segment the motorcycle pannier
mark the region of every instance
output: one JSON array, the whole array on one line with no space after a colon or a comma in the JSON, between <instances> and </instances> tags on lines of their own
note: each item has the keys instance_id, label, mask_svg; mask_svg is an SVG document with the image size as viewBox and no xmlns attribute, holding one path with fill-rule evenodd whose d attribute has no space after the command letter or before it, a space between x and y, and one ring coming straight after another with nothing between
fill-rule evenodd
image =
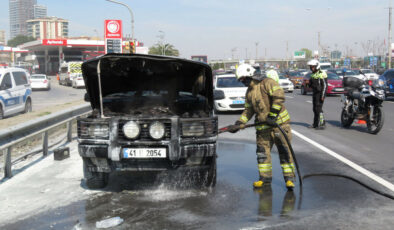
<instances>
[{"instance_id":1,"label":"motorcycle pannier","mask_svg":"<svg viewBox=\"0 0 394 230\"><path fill-rule=\"evenodd\" d=\"M343 80L343 86L346 88L360 88L364 83L364 81L358 78L354 77L344 77Z\"/></svg>"}]
</instances>

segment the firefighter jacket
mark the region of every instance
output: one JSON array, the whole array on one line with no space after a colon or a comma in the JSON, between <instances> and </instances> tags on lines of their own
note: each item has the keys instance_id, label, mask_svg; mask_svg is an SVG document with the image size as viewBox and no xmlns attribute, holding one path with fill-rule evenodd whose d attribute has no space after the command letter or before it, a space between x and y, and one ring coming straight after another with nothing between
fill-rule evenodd
<instances>
[{"instance_id":1,"label":"firefighter jacket","mask_svg":"<svg viewBox=\"0 0 394 230\"><path fill-rule=\"evenodd\" d=\"M315 73L312 73L311 76L309 84L312 89L314 93L322 93L322 94L324 97L327 89L327 76L326 72L322 71L323 70L319 70Z\"/></svg>"},{"instance_id":2,"label":"firefighter jacket","mask_svg":"<svg viewBox=\"0 0 394 230\"><path fill-rule=\"evenodd\" d=\"M253 80L247 90L245 98L245 108L239 120L240 121L245 124L255 115L255 123L265 122L268 116L276 117L277 124L284 124L290 122L290 116L284 105L285 97L283 89L279 85L276 81L270 78L264 78L261 82ZM264 124L256 126L256 130L260 131L267 130L273 127L268 125Z\"/></svg>"}]
</instances>

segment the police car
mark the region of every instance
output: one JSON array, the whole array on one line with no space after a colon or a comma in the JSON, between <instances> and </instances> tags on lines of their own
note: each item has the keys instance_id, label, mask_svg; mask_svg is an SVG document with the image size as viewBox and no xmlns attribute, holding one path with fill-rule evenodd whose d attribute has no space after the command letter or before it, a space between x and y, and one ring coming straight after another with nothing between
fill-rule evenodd
<instances>
[{"instance_id":1,"label":"police car","mask_svg":"<svg viewBox=\"0 0 394 230\"><path fill-rule=\"evenodd\" d=\"M216 111L230 111L243 110L245 102L245 96L247 88L242 82L238 81L235 74L224 74L222 75L216 75L214 83L214 107Z\"/></svg>"},{"instance_id":2,"label":"police car","mask_svg":"<svg viewBox=\"0 0 394 230\"><path fill-rule=\"evenodd\" d=\"M7 116L22 112L26 113L32 111L32 102L31 93L32 91L29 82L29 75L24 69L18 68L4 68L0 70L0 119Z\"/></svg>"}]
</instances>

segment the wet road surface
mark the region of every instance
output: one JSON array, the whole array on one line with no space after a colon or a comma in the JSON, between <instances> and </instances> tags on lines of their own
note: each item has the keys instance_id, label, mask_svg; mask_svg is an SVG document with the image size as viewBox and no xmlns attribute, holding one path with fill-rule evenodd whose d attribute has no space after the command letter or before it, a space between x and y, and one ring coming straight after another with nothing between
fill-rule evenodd
<instances>
[{"instance_id":1,"label":"wet road surface","mask_svg":"<svg viewBox=\"0 0 394 230\"><path fill-rule=\"evenodd\" d=\"M259 190L252 190L252 183L257 177L257 170L255 150L255 144L221 140L218 145L217 185L211 189L178 189L172 184L164 183L160 180L153 182L146 179L144 184L136 184L136 178L128 175L112 174L109 186L104 190L88 191L81 180L82 174L81 161L75 148L72 152L72 157L61 162L57 162L47 158L38 164L44 164L45 172L31 168L21 173L29 173L34 180L30 180L19 175L0 186L0 203L2 208L0 229L94 229L97 221L118 216L124 219L124 223L110 229L392 229L394 212L394 201L375 194L354 182L341 178L327 178L317 177L305 179L302 194L298 186L293 192L287 191L282 176L275 147L273 149L273 181L271 185ZM340 172L363 180L362 176L344 167L339 162L324 159L316 153L295 151L302 166L302 174L318 171ZM8 182L16 183L20 187L14 187L14 197L6 187L14 186ZM31 197L21 198L18 193L23 194L23 189L29 192ZM15 202L27 204L18 206ZM50 175L62 172L62 175ZM56 177L51 180L43 178ZM66 172L73 169L73 173ZM26 207L24 211L19 208Z\"/></svg>"}]
</instances>

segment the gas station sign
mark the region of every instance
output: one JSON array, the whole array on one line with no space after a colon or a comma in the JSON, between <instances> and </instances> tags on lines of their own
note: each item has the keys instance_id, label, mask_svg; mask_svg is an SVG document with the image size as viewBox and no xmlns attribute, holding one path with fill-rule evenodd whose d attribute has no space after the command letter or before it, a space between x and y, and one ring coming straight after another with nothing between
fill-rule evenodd
<instances>
[{"instance_id":1,"label":"gas station sign","mask_svg":"<svg viewBox=\"0 0 394 230\"><path fill-rule=\"evenodd\" d=\"M105 20L105 34L104 32L105 38L105 53L122 53L122 21L120 20Z\"/></svg>"}]
</instances>

